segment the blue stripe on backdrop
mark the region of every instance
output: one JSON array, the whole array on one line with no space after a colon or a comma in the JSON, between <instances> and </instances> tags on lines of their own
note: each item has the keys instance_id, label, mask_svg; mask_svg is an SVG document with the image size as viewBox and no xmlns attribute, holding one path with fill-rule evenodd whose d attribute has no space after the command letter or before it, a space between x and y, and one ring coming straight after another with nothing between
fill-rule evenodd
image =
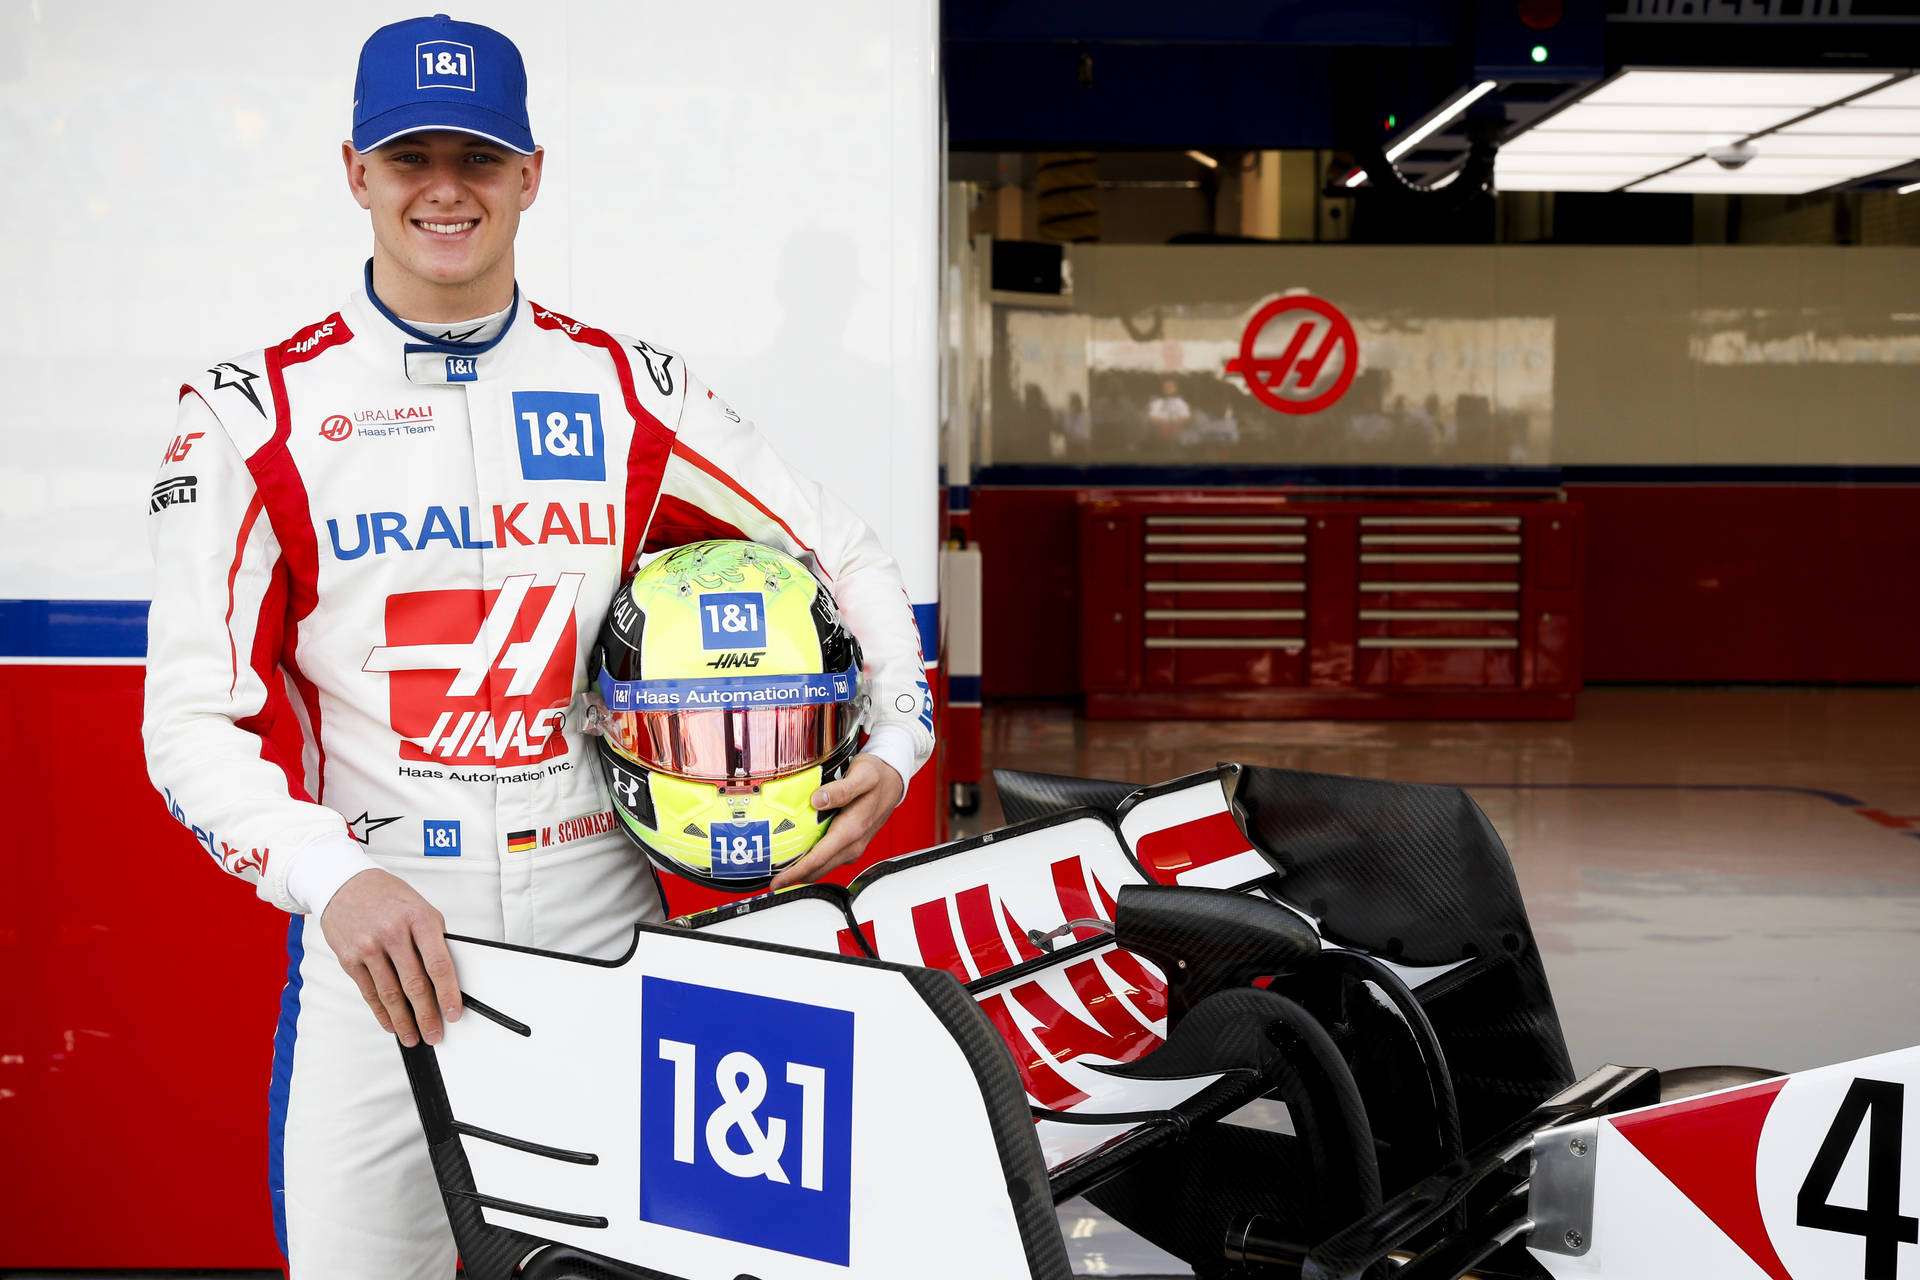
<instances>
[{"instance_id":1,"label":"blue stripe on backdrop","mask_svg":"<svg viewBox=\"0 0 1920 1280\"><path fill-rule=\"evenodd\" d=\"M1196 465L1106 465L1082 467L1045 464L1001 464L983 468L973 476L973 487L1179 487L1212 488L1308 487L1398 489L1552 489L1565 483L1680 484L1920 484L1920 466L1704 465L1568 465L1556 467L1410 467L1378 466L1236 467Z\"/></svg>"},{"instance_id":2,"label":"blue stripe on backdrop","mask_svg":"<svg viewBox=\"0 0 1920 1280\"><path fill-rule=\"evenodd\" d=\"M978 705L981 701L981 678L978 674L970 675L960 675L949 672L948 677L949 705Z\"/></svg>"},{"instance_id":3,"label":"blue stripe on backdrop","mask_svg":"<svg viewBox=\"0 0 1920 1280\"><path fill-rule=\"evenodd\" d=\"M81 658L110 659L143 657L146 650L146 626L149 603L144 600L52 600L0 599L0 658Z\"/></svg>"},{"instance_id":4,"label":"blue stripe on backdrop","mask_svg":"<svg viewBox=\"0 0 1920 1280\"><path fill-rule=\"evenodd\" d=\"M146 625L149 602L144 600L56 600L0 599L0 659L141 659L146 654ZM924 657L930 662L938 657L938 604L914 604L912 608Z\"/></svg>"},{"instance_id":5,"label":"blue stripe on backdrop","mask_svg":"<svg viewBox=\"0 0 1920 1280\"><path fill-rule=\"evenodd\" d=\"M982 467L972 476L972 489L994 486L1247 488L1252 487L1413 488L1440 489L1473 488L1557 488L1561 482L1560 467L1411 467L1365 466L1107 465L1083 466L1004 464Z\"/></svg>"},{"instance_id":6,"label":"blue stripe on backdrop","mask_svg":"<svg viewBox=\"0 0 1920 1280\"><path fill-rule=\"evenodd\" d=\"M1561 468L1565 482L1580 484L1767 484L1888 485L1920 484L1920 466L1741 465L1617 465L1569 465Z\"/></svg>"},{"instance_id":7,"label":"blue stripe on backdrop","mask_svg":"<svg viewBox=\"0 0 1920 1280\"><path fill-rule=\"evenodd\" d=\"M938 604L912 604L913 615L918 629L923 660L930 663L938 660L939 653Z\"/></svg>"}]
</instances>

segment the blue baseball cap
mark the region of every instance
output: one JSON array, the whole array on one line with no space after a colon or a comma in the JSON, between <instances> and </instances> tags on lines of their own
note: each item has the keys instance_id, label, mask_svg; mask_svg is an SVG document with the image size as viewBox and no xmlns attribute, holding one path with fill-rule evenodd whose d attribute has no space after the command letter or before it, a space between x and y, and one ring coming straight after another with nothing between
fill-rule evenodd
<instances>
[{"instance_id":1,"label":"blue baseball cap","mask_svg":"<svg viewBox=\"0 0 1920 1280\"><path fill-rule=\"evenodd\" d=\"M524 155L535 151L526 107L527 79L520 52L506 36L484 25L455 21L443 13L384 26L367 39L360 54L356 79L351 142L356 151L369 152L401 135L424 130L452 130L484 138Z\"/></svg>"}]
</instances>

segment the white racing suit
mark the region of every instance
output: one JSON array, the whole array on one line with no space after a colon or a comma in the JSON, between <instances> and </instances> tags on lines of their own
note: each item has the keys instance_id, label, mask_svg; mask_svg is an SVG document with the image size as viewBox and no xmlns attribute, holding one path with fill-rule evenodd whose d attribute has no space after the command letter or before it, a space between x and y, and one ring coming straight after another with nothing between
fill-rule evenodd
<instances>
[{"instance_id":1,"label":"white racing suit","mask_svg":"<svg viewBox=\"0 0 1920 1280\"><path fill-rule=\"evenodd\" d=\"M502 333L486 344L448 343L403 326L368 291L284 342L219 363L185 386L149 511L155 569L144 730L151 774L172 812L220 865L290 914L290 963L271 1082L271 1166L276 1227L295 1278L451 1276L454 1249L400 1057L304 911L320 911L342 881L373 865L402 876L442 912L450 932L601 957L619 953L635 920L659 918L661 902L646 863L613 821L576 697L608 604L641 553L709 537L742 537L783 548L821 571L863 646L875 726L867 747L907 777L931 754L931 716L915 623L895 564L851 510L794 471L672 352L586 326L519 298Z\"/></svg>"}]
</instances>

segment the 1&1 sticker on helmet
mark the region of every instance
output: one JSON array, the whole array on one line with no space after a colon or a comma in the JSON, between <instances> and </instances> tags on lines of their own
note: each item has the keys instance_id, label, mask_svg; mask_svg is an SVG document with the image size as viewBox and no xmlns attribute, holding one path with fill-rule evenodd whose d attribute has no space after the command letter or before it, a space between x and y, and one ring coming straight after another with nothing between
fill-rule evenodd
<instances>
[{"instance_id":1,"label":"1&1 sticker on helmet","mask_svg":"<svg viewBox=\"0 0 1920 1280\"><path fill-rule=\"evenodd\" d=\"M764 597L758 592L701 593L699 597L703 650L732 650L765 648L767 643Z\"/></svg>"},{"instance_id":2,"label":"1&1 sticker on helmet","mask_svg":"<svg viewBox=\"0 0 1920 1280\"><path fill-rule=\"evenodd\" d=\"M765 820L737 822L713 823L709 828L712 874L717 878L758 878L770 873L771 825Z\"/></svg>"}]
</instances>

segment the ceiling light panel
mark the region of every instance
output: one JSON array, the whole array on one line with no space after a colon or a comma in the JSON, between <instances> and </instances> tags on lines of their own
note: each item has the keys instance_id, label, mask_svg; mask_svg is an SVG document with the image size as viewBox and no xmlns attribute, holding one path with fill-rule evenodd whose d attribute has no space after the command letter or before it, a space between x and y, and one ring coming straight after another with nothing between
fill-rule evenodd
<instances>
[{"instance_id":1,"label":"ceiling light panel","mask_svg":"<svg viewBox=\"0 0 1920 1280\"><path fill-rule=\"evenodd\" d=\"M1738 175L1857 175L1875 172L1889 166L1883 158L1839 157L1781 157L1758 153L1739 169L1726 169L1709 159L1698 159L1677 172L1710 176L1715 174Z\"/></svg>"},{"instance_id":2,"label":"ceiling light panel","mask_svg":"<svg viewBox=\"0 0 1920 1280\"><path fill-rule=\"evenodd\" d=\"M1920 137L1920 108L1875 108L1842 106L1817 114L1793 126L1794 133L1836 133L1859 134L1868 133Z\"/></svg>"},{"instance_id":3,"label":"ceiling light panel","mask_svg":"<svg viewBox=\"0 0 1920 1280\"><path fill-rule=\"evenodd\" d=\"M1582 172L1609 173L1629 172L1642 175L1654 172L1692 158L1694 152L1678 152L1663 156L1640 156L1615 154L1579 155L1527 155L1511 156L1502 151L1496 159L1496 173L1500 175L1527 172L1577 173Z\"/></svg>"},{"instance_id":4,"label":"ceiling light panel","mask_svg":"<svg viewBox=\"0 0 1920 1280\"><path fill-rule=\"evenodd\" d=\"M1841 158L1836 160L1758 156L1736 171L1723 169L1710 160L1699 160L1666 174L1637 183L1632 189L1637 192L1756 193L1795 194L1819 190L1887 167L1874 159Z\"/></svg>"},{"instance_id":5,"label":"ceiling light panel","mask_svg":"<svg viewBox=\"0 0 1920 1280\"><path fill-rule=\"evenodd\" d=\"M1913 76L1863 96L1850 105L1891 108L1896 107L1920 107L1920 76Z\"/></svg>"},{"instance_id":6,"label":"ceiling light panel","mask_svg":"<svg viewBox=\"0 0 1920 1280\"><path fill-rule=\"evenodd\" d=\"M1551 117L1542 127L1563 130L1697 133L1723 131L1741 136L1779 125L1809 110L1804 106L1646 105L1612 105L1582 100Z\"/></svg>"},{"instance_id":7,"label":"ceiling light panel","mask_svg":"<svg viewBox=\"0 0 1920 1280\"><path fill-rule=\"evenodd\" d=\"M1676 158L1701 154L1710 147L1733 143L1746 135L1739 133L1680 133L1558 130L1543 127L1525 132L1500 147L1500 157L1520 155L1591 155L1595 154L1672 156Z\"/></svg>"},{"instance_id":8,"label":"ceiling light panel","mask_svg":"<svg viewBox=\"0 0 1920 1280\"><path fill-rule=\"evenodd\" d=\"M1788 72L1649 71L1628 71L1587 95L1582 102L1608 105L1797 106L1803 111L1837 101L1888 80L1888 72L1842 72L1830 73Z\"/></svg>"},{"instance_id":9,"label":"ceiling light panel","mask_svg":"<svg viewBox=\"0 0 1920 1280\"><path fill-rule=\"evenodd\" d=\"M1801 194L1823 188L1841 180L1788 175L1749 175L1742 173L1724 173L1715 175L1693 174L1683 176L1677 172L1647 179L1632 186L1629 191L1636 193L1747 194Z\"/></svg>"},{"instance_id":10,"label":"ceiling light panel","mask_svg":"<svg viewBox=\"0 0 1920 1280\"><path fill-rule=\"evenodd\" d=\"M1920 136L1891 134L1844 134L1804 133L1784 130L1754 139L1753 146L1757 152L1769 156L1831 156L1884 157L1886 163L1920 157Z\"/></svg>"},{"instance_id":11,"label":"ceiling light panel","mask_svg":"<svg viewBox=\"0 0 1920 1280\"><path fill-rule=\"evenodd\" d=\"M1612 174L1539 172L1535 173L1496 174L1495 186L1502 191L1612 191L1645 175L1645 169Z\"/></svg>"}]
</instances>

